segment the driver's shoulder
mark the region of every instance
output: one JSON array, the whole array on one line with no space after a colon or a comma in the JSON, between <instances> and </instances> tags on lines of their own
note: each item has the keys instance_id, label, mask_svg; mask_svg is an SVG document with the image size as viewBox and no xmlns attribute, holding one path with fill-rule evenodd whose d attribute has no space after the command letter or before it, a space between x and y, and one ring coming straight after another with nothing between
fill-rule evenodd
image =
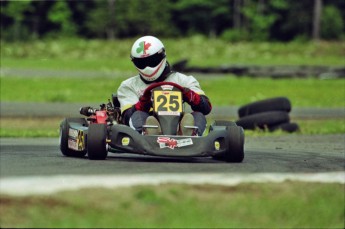
<instances>
[{"instance_id":1,"label":"driver's shoulder","mask_svg":"<svg viewBox=\"0 0 345 229\"><path fill-rule=\"evenodd\" d=\"M131 77L121 82L121 86L126 87L130 87L134 85L137 85L141 80L139 75L138 75Z\"/></svg>"},{"instance_id":2,"label":"driver's shoulder","mask_svg":"<svg viewBox=\"0 0 345 229\"><path fill-rule=\"evenodd\" d=\"M196 78L191 75L187 75L183 73L179 72L173 72L169 77L170 79L174 79L180 81L188 81L193 80Z\"/></svg>"}]
</instances>

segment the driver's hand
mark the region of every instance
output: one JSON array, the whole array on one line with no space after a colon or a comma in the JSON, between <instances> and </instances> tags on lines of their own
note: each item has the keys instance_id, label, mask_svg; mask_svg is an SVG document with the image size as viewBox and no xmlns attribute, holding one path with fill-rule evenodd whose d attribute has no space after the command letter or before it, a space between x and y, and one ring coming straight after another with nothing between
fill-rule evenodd
<instances>
[{"instance_id":1,"label":"driver's hand","mask_svg":"<svg viewBox=\"0 0 345 229\"><path fill-rule=\"evenodd\" d=\"M135 105L135 109L138 110L146 112L150 112L149 111L152 106L151 95L145 94L143 95L139 98L139 100Z\"/></svg>"},{"instance_id":2,"label":"driver's hand","mask_svg":"<svg viewBox=\"0 0 345 229\"><path fill-rule=\"evenodd\" d=\"M192 106L196 106L200 104L200 99L201 101L200 95L195 92L192 90L188 88L184 87L182 91L183 95L183 100L188 103L188 104Z\"/></svg>"}]
</instances>

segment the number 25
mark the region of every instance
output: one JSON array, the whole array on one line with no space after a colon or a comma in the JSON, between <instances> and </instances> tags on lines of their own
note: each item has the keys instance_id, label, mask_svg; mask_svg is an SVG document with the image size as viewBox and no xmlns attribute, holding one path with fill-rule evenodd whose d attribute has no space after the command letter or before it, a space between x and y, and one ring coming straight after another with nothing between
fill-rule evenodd
<instances>
[{"instance_id":1,"label":"number 25","mask_svg":"<svg viewBox=\"0 0 345 229\"><path fill-rule=\"evenodd\" d=\"M168 108L166 106L168 101L167 97L163 95L159 95L157 98L157 101L160 103L158 107L158 110L164 111L168 111L168 109L169 107L169 111L178 111L179 109L179 107L178 96L173 95L169 96L170 100L169 98Z\"/></svg>"}]
</instances>

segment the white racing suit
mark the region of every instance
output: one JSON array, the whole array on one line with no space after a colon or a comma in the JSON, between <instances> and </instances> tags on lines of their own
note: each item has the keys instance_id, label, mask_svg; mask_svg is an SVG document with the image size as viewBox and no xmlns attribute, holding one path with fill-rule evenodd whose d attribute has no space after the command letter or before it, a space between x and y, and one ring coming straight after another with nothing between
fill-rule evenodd
<instances>
[{"instance_id":1,"label":"white racing suit","mask_svg":"<svg viewBox=\"0 0 345 229\"><path fill-rule=\"evenodd\" d=\"M149 114L141 111L136 111L134 106L139 100L139 98L150 84L145 83L139 75L137 75L126 80L122 82L120 86L117 91L117 95L121 106L121 110L123 123L130 126L136 130L141 133L142 129L142 125L144 125L145 121ZM205 95L204 91L200 87L199 82L192 76L187 76L181 73L177 72L169 72L163 82L172 82L184 87L188 88L200 95L201 99L201 104L196 107L191 107L194 112L191 112L195 120L195 125L198 126L198 135L202 135L206 127L206 119L204 115L206 115L211 112L212 107L208 99Z\"/></svg>"}]
</instances>

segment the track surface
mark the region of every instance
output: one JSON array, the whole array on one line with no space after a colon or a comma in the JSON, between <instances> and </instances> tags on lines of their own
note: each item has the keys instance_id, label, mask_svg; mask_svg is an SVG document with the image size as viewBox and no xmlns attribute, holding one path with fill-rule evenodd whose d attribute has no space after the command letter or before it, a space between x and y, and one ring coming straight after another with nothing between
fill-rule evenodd
<instances>
[{"instance_id":1,"label":"track surface","mask_svg":"<svg viewBox=\"0 0 345 229\"><path fill-rule=\"evenodd\" d=\"M101 174L114 175L158 173L234 173L300 173L335 172L344 171L345 153L345 135L308 136L298 135L286 135L277 137L247 137L245 145L245 159L243 163L235 164L231 164L223 162L215 161L210 158L192 158L194 159L156 157L128 154L115 154L109 153L107 160L103 161L91 161L86 158L70 158L62 156L58 147L58 139L54 138L24 139L18 139L4 138L0 139L1 146L0 163L0 177L35 176L60 175L97 175Z\"/></svg>"},{"instance_id":2,"label":"track surface","mask_svg":"<svg viewBox=\"0 0 345 229\"><path fill-rule=\"evenodd\" d=\"M49 103L27 102L5 102L1 101L0 104L1 109L0 111L1 117L78 117L80 107L85 106L99 107L99 104L83 103ZM303 119L314 119L339 118L343 119L345 116L345 108L299 108L294 107L290 113L292 119L296 118ZM234 120L238 118L238 107L234 106L228 106L224 107L213 107L212 111L208 117L217 118L223 118L228 119L230 118Z\"/></svg>"}]
</instances>

